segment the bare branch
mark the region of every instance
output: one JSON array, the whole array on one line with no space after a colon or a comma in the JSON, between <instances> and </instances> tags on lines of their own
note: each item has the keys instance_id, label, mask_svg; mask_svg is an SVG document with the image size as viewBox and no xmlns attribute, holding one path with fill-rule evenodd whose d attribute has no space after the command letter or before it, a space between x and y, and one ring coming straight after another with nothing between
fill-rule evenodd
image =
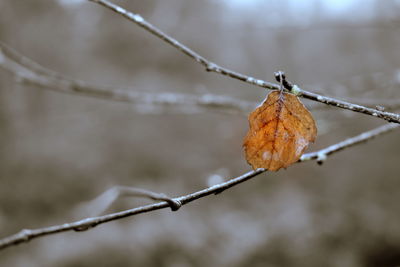
<instances>
[{"instance_id":1,"label":"bare branch","mask_svg":"<svg viewBox=\"0 0 400 267\"><path fill-rule=\"evenodd\" d=\"M22 55L14 49L10 47L4 43L0 41L0 61L1 65L6 63L8 61L3 61L8 58L8 60L16 63L37 74L42 75L50 76L54 78L59 78L64 76L60 74L46 68L45 68L39 64L29 58L26 57Z\"/></svg>"},{"instance_id":2,"label":"bare branch","mask_svg":"<svg viewBox=\"0 0 400 267\"><path fill-rule=\"evenodd\" d=\"M112 221L135 215L166 208L171 207L171 201L184 205L201 198L214 194L218 194L232 187L248 180L265 172L267 169L259 169L250 171L240 176L227 181L190 194L170 199L170 200L135 208L102 216L88 218L77 221L54 226L36 229L25 229L16 234L0 240L0 249L4 249L8 247L29 241L36 238L48 235L72 230L79 231L87 230L101 224ZM381 134L387 133L400 127L398 124L387 124L372 130L361 134L352 138L350 138L321 150L315 152L304 154L301 158L299 162L311 160L325 160L329 155L349 147L360 144ZM159 196L156 194L155 199Z\"/></svg>"},{"instance_id":3,"label":"bare branch","mask_svg":"<svg viewBox=\"0 0 400 267\"><path fill-rule=\"evenodd\" d=\"M141 92L130 89L116 89L109 87L89 84L84 82L70 79L61 74L43 67L39 64L15 51L0 41L0 67L10 72L17 77L19 82L58 92L68 93L101 98L111 100L131 103L136 105L137 111L143 113L161 113L165 111L162 107L170 107L182 113L197 113L212 109L212 110L229 114L236 113L247 113L256 107L257 103L245 101L226 96L210 94L199 95L184 94L168 92L156 93ZM376 109L381 111L395 109L400 107L400 101L395 99L383 99L379 100L361 99L352 99L356 102L371 106L377 103L380 105ZM317 103L310 106L310 110L319 110L331 107L326 105L322 106Z\"/></svg>"},{"instance_id":4,"label":"bare branch","mask_svg":"<svg viewBox=\"0 0 400 267\"><path fill-rule=\"evenodd\" d=\"M345 98L349 101L356 102L361 104L365 106L375 107L375 109L382 111L394 111L399 109L400 107L400 99L368 99L362 98L358 99L354 98ZM319 110L327 110L334 107L326 105L322 105L318 103L315 103L311 105L310 104L309 108L314 111Z\"/></svg>"},{"instance_id":5,"label":"bare branch","mask_svg":"<svg viewBox=\"0 0 400 267\"><path fill-rule=\"evenodd\" d=\"M70 93L77 93L109 99L134 103L151 103L173 105L184 103L189 105L231 107L238 110L248 109L251 104L228 98L222 98L214 97L207 99L200 97L180 94L164 95L160 98L160 94L154 95L145 93L131 92L103 87L95 87L80 81L74 81L66 78L58 73L52 72L25 58L20 58L18 54L1 46L0 53L0 65L18 76L24 82L50 89ZM0 249L2 249L43 236L72 230L79 231L90 229L100 224L139 214L174 206L172 203L179 203L179 207L193 201L213 194L217 194L236 185L246 181L266 171L266 169L257 169L227 181L184 196L172 198L146 191L134 192L158 200L162 199L164 201L102 216L93 217L65 224L36 229L26 229L14 235L0 240ZM181 51L205 67L209 71L217 73L268 89L279 90L279 85L271 83L232 71L216 64L206 59L169 36L143 19L140 15L129 12L124 9L105 0L89 0L100 4L110 9L134 22L143 28ZM286 89L303 97L309 99L329 105L381 118L391 122L400 123L400 115L358 105L312 93L301 89L287 81L284 85ZM344 149L364 142L381 134L386 133L399 127L400 125L388 124L333 145L319 151L303 155L299 162L316 159L318 162L322 162L331 154Z\"/></svg>"},{"instance_id":6,"label":"bare branch","mask_svg":"<svg viewBox=\"0 0 400 267\"><path fill-rule=\"evenodd\" d=\"M160 106L167 107L171 107L185 113L195 113L211 109L227 113L233 113L237 112L246 113L253 109L258 104L224 96L211 94L197 95L165 92L159 93L152 93L135 91L128 89L116 89L109 87L88 84L82 81L78 81L67 78L56 72L47 69L35 62L21 55L14 50L1 43L0 44L0 67L12 73L17 77L19 82L59 92L76 94L130 103L135 104L140 112L151 113L157 112Z\"/></svg>"},{"instance_id":7,"label":"bare branch","mask_svg":"<svg viewBox=\"0 0 400 267\"><path fill-rule=\"evenodd\" d=\"M72 213L78 217L97 216L102 214L109 209L111 205L119 199L123 197L141 197L148 198L152 200L161 201L166 201L170 206L172 211L176 211L181 207L181 203L173 199L162 193L158 193L139 188L132 187L126 186L115 186L110 188L92 200L87 203L84 203L78 206Z\"/></svg>"},{"instance_id":8,"label":"bare branch","mask_svg":"<svg viewBox=\"0 0 400 267\"><path fill-rule=\"evenodd\" d=\"M14 235L0 240L0 250L10 246L25 242L43 236L72 230L79 231L86 230L107 222L139 214L170 207L170 204L165 201L128 210L96 217L88 218L78 221L55 226L31 230L29 229L25 229ZM252 171L223 183L183 196L175 198L172 200L179 202L183 205L206 196L217 193L221 190L224 190L250 179L251 178L260 174L266 170L264 169L257 169L259 170Z\"/></svg>"},{"instance_id":9,"label":"bare branch","mask_svg":"<svg viewBox=\"0 0 400 267\"><path fill-rule=\"evenodd\" d=\"M316 159L319 164L322 164L327 158L327 156L331 154L352 146L365 142L377 136L391 131L396 129L400 127L400 124L386 124L370 131L368 131L354 137L350 138L321 150L315 152L304 154L300 159L300 161L304 161Z\"/></svg>"},{"instance_id":10,"label":"bare branch","mask_svg":"<svg viewBox=\"0 0 400 267\"><path fill-rule=\"evenodd\" d=\"M179 42L175 39L169 36L156 27L145 20L141 15L130 12L117 5L105 0L88 0L99 4L123 16L127 19L133 22L177 49L193 59L205 67L207 71L213 72L246 82L246 83L273 90L279 90L279 85L258 79L239 73L233 71L220 66L210 61ZM303 90L296 85L290 83L286 83L285 88L300 96L315 101L345 109L377 117L391 122L400 123L400 114L381 111L377 109L364 107L360 105L354 104L337 99L321 95Z\"/></svg>"}]
</instances>

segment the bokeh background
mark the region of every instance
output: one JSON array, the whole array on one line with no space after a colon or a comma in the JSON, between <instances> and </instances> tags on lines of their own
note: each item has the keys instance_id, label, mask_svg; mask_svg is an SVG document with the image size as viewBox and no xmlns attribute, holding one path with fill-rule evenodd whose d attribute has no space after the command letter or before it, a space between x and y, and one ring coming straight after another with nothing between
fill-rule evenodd
<instances>
[{"instance_id":1,"label":"bokeh background","mask_svg":"<svg viewBox=\"0 0 400 267\"><path fill-rule=\"evenodd\" d=\"M266 173L228 191L193 202L175 213L168 210L158 211L105 224L86 232L68 232L39 239L0 252L0 266L177 266L394 266L400 264L400 173L399 134L397 131L333 155L321 166L309 161L275 173ZM135 186L176 196L199 190L214 182L237 176L251 169L244 160L241 144L248 127L246 114L223 114L214 110L192 115L171 109L150 114L129 104L53 92L19 83L9 72L0 69L0 232L2 238L25 228L37 228L79 219L73 210L114 185ZM360 0L264 0L204 0L200 1L170 0L114 1L128 10L139 13L150 22L207 58L230 69L273 82L273 71L284 70L289 80L311 91L357 102L368 101L384 106L386 99L400 99L400 1ZM101 85L107 85L145 92L180 92L200 95L210 93L229 96L258 103L267 95L265 90L215 74L205 72L202 66L120 16L95 4L76 0L0 0L0 40L46 67L70 77ZM321 148L386 123L374 117L312 104L320 135L309 151ZM125 199L112 206L111 211L131 208L150 201L137 199Z\"/></svg>"}]
</instances>

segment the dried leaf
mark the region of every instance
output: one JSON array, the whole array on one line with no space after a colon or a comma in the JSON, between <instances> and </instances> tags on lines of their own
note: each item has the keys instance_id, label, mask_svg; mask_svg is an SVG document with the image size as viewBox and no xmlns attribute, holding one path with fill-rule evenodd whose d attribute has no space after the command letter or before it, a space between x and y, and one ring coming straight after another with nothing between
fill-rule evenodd
<instances>
[{"instance_id":1,"label":"dried leaf","mask_svg":"<svg viewBox=\"0 0 400 267\"><path fill-rule=\"evenodd\" d=\"M268 96L266 100L249 115L249 124L250 128L244 140L244 145L247 162L254 168L265 168L271 171L276 171L281 168L285 168L299 160L300 157L310 142L314 142L317 134L317 130L314 119L311 114L300 101L297 96L292 94L278 91L273 91Z\"/></svg>"}]
</instances>

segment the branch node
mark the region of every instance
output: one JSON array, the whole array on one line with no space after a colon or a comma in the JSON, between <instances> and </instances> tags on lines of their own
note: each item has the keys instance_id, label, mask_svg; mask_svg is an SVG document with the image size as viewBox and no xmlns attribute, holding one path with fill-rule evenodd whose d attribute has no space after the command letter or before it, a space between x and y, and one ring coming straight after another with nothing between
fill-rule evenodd
<instances>
[{"instance_id":1,"label":"branch node","mask_svg":"<svg viewBox=\"0 0 400 267\"><path fill-rule=\"evenodd\" d=\"M168 203L171 209L171 211L175 211L179 210L182 206L182 202L180 200L171 198L164 194L160 194L158 197L159 200L162 200Z\"/></svg>"},{"instance_id":2,"label":"branch node","mask_svg":"<svg viewBox=\"0 0 400 267\"><path fill-rule=\"evenodd\" d=\"M93 223L91 224L85 225L74 227L73 230L77 232L87 231L88 230L95 227L96 225L97 227L97 223Z\"/></svg>"},{"instance_id":3,"label":"branch node","mask_svg":"<svg viewBox=\"0 0 400 267\"><path fill-rule=\"evenodd\" d=\"M179 210L182 206L182 202L179 200L171 199L171 201L167 203L170 205L171 211L175 211Z\"/></svg>"},{"instance_id":4,"label":"branch node","mask_svg":"<svg viewBox=\"0 0 400 267\"><path fill-rule=\"evenodd\" d=\"M293 85L293 86L290 92L295 95L298 96L300 96L302 94L302 90L296 85Z\"/></svg>"},{"instance_id":5,"label":"branch node","mask_svg":"<svg viewBox=\"0 0 400 267\"><path fill-rule=\"evenodd\" d=\"M144 21L143 17L141 15L137 14L135 14L131 13L131 17L138 23L143 23Z\"/></svg>"},{"instance_id":6,"label":"branch node","mask_svg":"<svg viewBox=\"0 0 400 267\"><path fill-rule=\"evenodd\" d=\"M219 70L219 67L214 63L208 63L206 67L206 71L209 72L217 72L218 74Z\"/></svg>"},{"instance_id":7,"label":"branch node","mask_svg":"<svg viewBox=\"0 0 400 267\"><path fill-rule=\"evenodd\" d=\"M274 73L275 79L280 83L282 83L283 87L287 90L291 92L293 89L294 85L286 79L286 74L282 71L278 71ZM281 82L281 78L282 76L282 80ZM299 90L298 86L297 89L298 90Z\"/></svg>"},{"instance_id":8,"label":"branch node","mask_svg":"<svg viewBox=\"0 0 400 267\"><path fill-rule=\"evenodd\" d=\"M214 192L214 195L217 195L225 191L226 189L227 188L222 188Z\"/></svg>"},{"instance_id":9,"label":"branch node","mask_svg":"<svg viewBox=\"0 0 400 267\"><path fill-rule=\"evenodd\" d=\"M385 111L385 107L384 106L376 105L375 108L379 111L385 112L383 111Z\"/></svg>"},{"instance_id":10,"label":"branch node","mask_svg":"<svg viewBox=\"0 0 400 267\"><path fill-rule=\"evenodd\" d=\"M32 230L28 229L22 229L19 234L20 237L21 235L21 237L25 242L30 240L30 235L32 234Z\"/></svg>"},{"instance_id":11,"label":"branch node","mask_svg":"<svg viewBox=\"0 0 400 267\"><path fill-rule=\"evenodd\" d=\"M318 165L322 165L325 162L327 158L327 154L324 152L319 152L317 155L317 160L316 160Z\"/></svg>"}]
</instances>

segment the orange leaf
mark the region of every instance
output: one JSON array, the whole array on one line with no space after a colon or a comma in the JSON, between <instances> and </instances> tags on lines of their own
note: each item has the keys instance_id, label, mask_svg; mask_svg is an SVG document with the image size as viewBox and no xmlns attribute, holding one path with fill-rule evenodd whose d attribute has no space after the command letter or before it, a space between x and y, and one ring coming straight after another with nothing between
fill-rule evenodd
<instances>
[{"instance_id":1,"label":"orange leaf","mask_svg":"<svg viewBox=\"0 0 400 267\"><path fill-rule=\"evenodd\" d=\"M310 142L314 142L317 132L315 122L311 114L300 101L297 96L292 94L278 91L273 91L268 96L266 100L249 115L249 124L250 128L245 138L243 144L247 161L254 169L259 168L265 168L271 171L276 171L281 168L285 168L299 160L300 157Z\"/></svg>"}]
</instances>

